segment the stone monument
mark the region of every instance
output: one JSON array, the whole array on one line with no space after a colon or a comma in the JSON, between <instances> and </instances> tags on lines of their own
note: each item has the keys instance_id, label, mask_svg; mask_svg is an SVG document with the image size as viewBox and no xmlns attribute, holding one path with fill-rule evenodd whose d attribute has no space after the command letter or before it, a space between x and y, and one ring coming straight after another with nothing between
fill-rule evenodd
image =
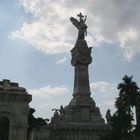
<instances>
[{"instance_id":1,"label":"stone monument","mask_svg":"<svg viewBox=\"0 0 140 140\"><path fill-rule=\"evenodd\" d=\"M99 137L99 135L104 133L108 130L108 126L109 125L105 124L104 120L101 115L99 109L96 105L94 101L90 96L91 95L89 83L88 65L92 62L91 52L92 48L88 46L85 39L85 35L87 34L87 25L85 24L86 18L86 16L84 16L80 13L81 14L77 15L79 17L79 21L71 16L70 20L75 26L78 30L78 37L76 43L74 47L71 51L72 58L71 63L74 68L75 71L74 82L73 97L71 101L68 106L62 107L61 105L60 109L55 109L54 115L51 120L50 127L49 125L50 133L50 139L53 140L97 140Z\"/></svg>"},{"instance_id":2,"label":"stone monument","mask_svg":"<svg viewBox=\"0 0 140 140\"><path fill-rule=\"evenodd\" d=\"M9 82L11 81L9 80L2 80L4 81L0 81L0 140L27 140L27 136L28 120L29 107L28 105L31 100L31 95L27 94L26 89L18 86L18 83Z\"/></svg>"}]
</instances>

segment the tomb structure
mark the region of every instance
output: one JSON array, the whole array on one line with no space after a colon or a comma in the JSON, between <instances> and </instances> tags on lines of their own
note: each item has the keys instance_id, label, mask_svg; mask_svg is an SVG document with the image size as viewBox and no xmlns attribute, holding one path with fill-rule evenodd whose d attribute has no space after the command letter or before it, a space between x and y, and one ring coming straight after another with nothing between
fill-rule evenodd
<instances>
[{"instance_id":1,"label":"tomb structure","mask_svg":"<svg viewBox=\"0 0 140 140\"><path fill-rule=\"evenodd\" d=\"M28 119L29 107L29 105L28 105L32 98L31 99L31 95L27 94L26 89L22 87L19 87L17 83L10 82L10 80L6 80L0 81L0 140L27 140Z\"/></svg>"}]
</instances>

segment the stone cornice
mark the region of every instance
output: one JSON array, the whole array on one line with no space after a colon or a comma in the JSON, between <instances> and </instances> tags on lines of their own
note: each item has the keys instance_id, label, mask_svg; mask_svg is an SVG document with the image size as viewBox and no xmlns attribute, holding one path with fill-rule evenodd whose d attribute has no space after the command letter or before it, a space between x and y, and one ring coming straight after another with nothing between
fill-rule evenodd
<instances>
[{"instance_id":1,"label":"stone cornice","mask_svg":"<svg viewBox=\"0 0 140 140\"><path fill-rule=\"evenodd\" d=\"M15 93L10 92L12 93L8 92L3 91L5 92L0 92L0 102L16 102L14 101L19 102L28 102L28 103L32 100L32 96L28 94L21 94L17 93L19 94Z\"/></svg>"},{"instance_id":2,"label":"stone cornice","mask_svg":"<svg viewBox=\"0 0 140 140\"><path fill-rule=\"evenodd\" d=\"M52 124L48 127L51 129L51 128L57 130L63 130L61 129L66 130L85 130L83 131L90 130L92 131L95 130L99 131L98 130L100 131L103 130L101 131L105 130L109 130L109 128L107 124L98 124L98 125L90 123L79 123L73 122L75 123L69 123L71 122L67 123L66 122L60 123L59 122L57 123Z\"/></svg>"},{"instance_id":3,"label":"stone cornice","mask_svg":"<svg viewBox=\"0 0 140 140\"><path fill-rule=\"evenodd\" d=\"M22 87L20 87L19 88L18 83L10 82L10 80L5 79L2 81L0 81L0 91L6 91L4 90L9 91L17 91L20 92L18 91L22 92L26 92L26 89Z\"/></svg>"},{"instance_id":4,"label":"stone cornice","mask_svg":"<svg viewBox=\"0 0 140 140\"><path fill-rule=\"evenodd\" d=\"M21 87L19 87L18 83L10 82L10 80L5 79L2 81L0 81L0 103L13 102L13 101L16 102L14 101L19 102L28 102L29 104L30 100L31 102L32 96L27 93L25 88Z\"/></svg>"}]
</instances>

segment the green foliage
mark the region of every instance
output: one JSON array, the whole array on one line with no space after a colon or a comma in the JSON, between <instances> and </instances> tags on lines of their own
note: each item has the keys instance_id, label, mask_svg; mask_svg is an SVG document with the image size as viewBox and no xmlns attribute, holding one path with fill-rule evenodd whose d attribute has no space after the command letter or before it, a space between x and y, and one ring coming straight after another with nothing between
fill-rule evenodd
<instances>
[{"instance_id":1,"label":"green foliage","mask_svg":"<svg viewBox=\"0 0 140 140\"><path fill-rule=\"evenodd\" d=\"M136 82L132 81L132 77L133 76L129 77L126 75L125 75L122 80L123 80L123 83L120 83L118 86L119 91L120 89L120 96L125 96L125 100L127 100L124 102L128 102L126 103L133 107L134 106L136 106L136 98L138 94L138 89L139 89Z\"/></svg>"},{"instance_id":2,"label":"green foliage","mask_svg":"<svg viewBox=\"0 0 140 140\"><path fill-rule=\"evenodd\" d=\"M140 122L140 95L138 91L139 89L136 82L132 81L132 77L133 76L129 77L126 75L125 75L122 80L124 81L118 85L119 93L119 97L116 99L115 104L116 111L111 118L110 123L111 121L110 126L111 128L109 132L104 136L102 136L101 140L131 140L132 138L132 134L134 137L134 134L136 135L137 133L137 136L140 131L140 128L138 124L137 127L135 131L134 130L133 131L134 127L132 123L134 116L134 115L132 112L132 111L131 107L135 106L136 109L137 119L138 122L136 123ZM134 131L135 133L133 133Z\"/></svg>"},{"instance_id":3,"label":"green foliage","mask_svg":"<svg viewBox=\"0 0 140 140\"><path fill-rule=\"evenodd\" d=\"M40 128L42 126L46 125L46 121L44 119L39 117L40 118L35 118L33 114L34 114L35 110L34 108L30 108L28 119L29 130L30 128L31 130L35 128Z\"/></svg>"},{"instance_id":4,"label":"green foliage","mask_svg":"<svg viewBox=\"0 0 140 140\"><path fill-rule=\"evenodd\" d=\"M27 133L27 140L30 140L31 138L31 134L33 129L36 128L38 129L43 126L47 124L46 123L45 119L38 117L40 118L35 118L33 114L34 114L35 110L34 108L30 108L28 118L28 125L29 125Z\"/></svg>"},{"instance_id":5,"label":"green foliage","mask_svg":"<svg viewBox=\"0 0 140 140\"><path fill-rule=\"evenodd\" d=\"M140 93L139 96L137 98L137 121L140 128Z\"/></svg>"},{"instance_id":6,"label":"green foliage","mask_svg":"<svg viewBox=\"0 0 140 140\"><path fill-rule=\"evenodd\" d=\"M140 138L140 92L138 96L137 95L136 105L136 109L137 123L136 128L134 132L136 136Z\"/></svg>"},{"instance_id":7,"label":"green foliage","mask_svg":"<svg viewBox=\"0 0 140 140\"><path fill-rule=\"evenodd\" d=\"M117 140L121 140L121 139L125 140L129 140L131 136L130 134L130 130L131 131L133 127L132 123L133 119L133 115L131 110L127 103L124 101L124 97L120 96L116 99L116 108L117 110L113 115L111 119L112 136L113 137Z\"/></svg>"}]
</instances>

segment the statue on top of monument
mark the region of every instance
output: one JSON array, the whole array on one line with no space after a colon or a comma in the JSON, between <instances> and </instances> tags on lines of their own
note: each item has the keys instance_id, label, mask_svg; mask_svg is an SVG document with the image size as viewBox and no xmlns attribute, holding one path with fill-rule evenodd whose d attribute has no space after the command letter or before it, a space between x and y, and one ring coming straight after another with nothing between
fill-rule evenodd
<instances>
[{"instance_id":1,"label":"statue on top of monument","mask_svg":"<svg viewBox=\"0 0 140 140\"><path fill-rule=\"evenodd\" d=\"M84 40L86 35L87 35L87 25L85 23L87 16L83 16L81 12L80 13L79 15L76 15L80 18L79 21L76 19L72 17L70 19L73 24L74 26L75 24L75 27L79 30L78 35L78 39L80 39Z\"/></svg>"}]
</instances>

